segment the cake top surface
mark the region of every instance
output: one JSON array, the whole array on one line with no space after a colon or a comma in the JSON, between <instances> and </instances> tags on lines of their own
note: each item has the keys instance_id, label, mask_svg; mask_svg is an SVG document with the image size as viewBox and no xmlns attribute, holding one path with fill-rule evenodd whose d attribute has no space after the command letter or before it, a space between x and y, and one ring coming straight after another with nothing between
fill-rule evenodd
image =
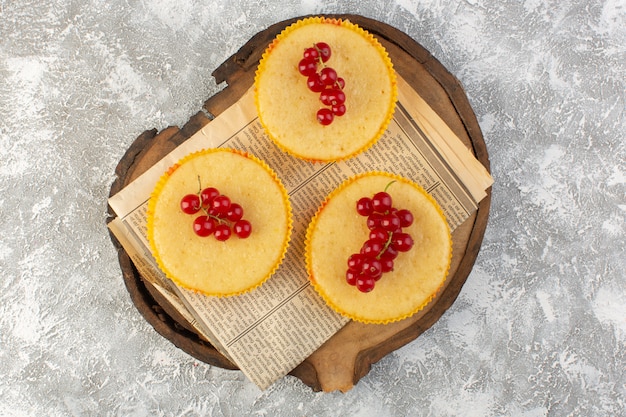
<instances>
[{"instance_id":1,"label":"cake top surface","mask_svg":"<svg viewBox=\"0 0 626 417\"><path fill-rule=\"evenodd\" d=\"M262 161L246 153L227 149L209 149L188 155L168 170L158 182L148 204L148 239L153 253L160 267L168 277L181 286L209 295L236 295L258 286L273 274L282 261L289 241L292 224L290 205L286 191L274 172ZM252 226L252 234L243 239L233 235L225 242L219 241L212 236L200 237L193 231L193 222L197 216L184 213L181 209L181 198L188 193L198 193L200 188L214 187L243 208L245 218Z\"/></svg>"},{"instance_id":2,"label":"cake top surface","mask_svg":"<svg viewBox=\"0 0 626 417\"><path fill-rule=\"evenodd\" d=\"M255 99L261 122L272 140L285 151L300 158L316 161L331 161L349 158L370 147L383 134L393 115L397 94L396 76L390 59L385 49L376 38L358 26L348 21L318 17L300 20L282 31L267 48L260 62L255 79ZM321 125L316 118L317 111L325 106L320 100L320 93L312 92L307 85L307 77L299 73L298 66L303 57L303 51L319 42L327 43L331 50L330 58L319 67L332 67L345 82L342 90L345 95L346 112L327 126Z\"/></svg>"},{"instance_id":3,"label":"cake top surface","mask_svg":"<svg viewBox=\"0 0 626 417\"><path fill-rule=\"evenodd\" d=\"M331 193L319 209L307 230L307 268L314 287L332 308L351 319L368 323L387 323L409 317L425 307L443 288L449 268L452 254L451 237L449 227L441 210L433 198L415 183L395 175L381 172L372 172L351 178ZM384 273L371 292L363 293L346 282L347 259L351 254L359 252L369 233L365 218L356 212L355 205L361 197L370 196L384 189L392 181L396 181L386 190L393 197L394 207L410 209L415 218L413 224L405 229L414 239L414 247L407 252L400 253L394 261L394 270Z\"/></svg>"}]
</instances>

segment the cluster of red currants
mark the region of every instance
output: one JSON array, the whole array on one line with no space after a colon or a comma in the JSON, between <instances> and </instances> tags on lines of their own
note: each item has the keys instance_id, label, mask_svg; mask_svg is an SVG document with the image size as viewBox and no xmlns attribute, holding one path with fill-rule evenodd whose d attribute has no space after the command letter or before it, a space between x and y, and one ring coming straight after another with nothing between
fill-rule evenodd
<instances>
[{"instance_id":1,"label":"cluster of red currants","mask_svg":"<svg viewBox=\"0 0 626 417\"><path fill-rule=\"evenodd\" d=\"M372 198L364 197L358 200L355 208L360 215L367 217L367 226L370 231L368 240L364 244L359 253L351 254L347 262L346 280L348 284L356 286L361 292L369 292L373 290L377 281L381 278L383 273L392 271L394 267L394 260L400 252L408 252L413 246L413 239L409 234L404 232L403 228L411 225L414 220L413 214L407 209L397 209L393 207L392 198L386 191L376 193Z\"/></svg>"},{"instance_id":2,"label":"cluster of red currants","mask_svg":"<svg viewBox=\"0 0 626 417\"><path fill-rule=\"evenodd\" d=\"M298 70L302 75L307 77L307 87L313 92L320 94L320 100L326 107L319 109L316 116L319 123L323 125L328 125L332 123L335 116L341 116L345 114L346 110L345 102L346 98L345 94L343 90L345 86L345 80L338 75L335 69L325 65L331 55L331 48L327 43L319 42L313 46L305 49L303 56L298 65ZM318 66L322 69L318 73Z\"/></svg>"},{"instance_id":3,"label":"cluster of red currants","mask_svg":"<svg viewBox=\"0 0 626 417\"><path fill-rule=\"evenodd\" d=\"M230 198L220 193L216 188L210 187L202 189L198 194L188 194L183 197L180 202L181 209L185 214L193 215L201 211L203 214L195 218L193 225L193 229L196 234L201 237L206 237L212 234L219 241L225 241L229 239L233 233L240 238L246 238L250 236L252 230L251 223L247 220L243 219L243 208L239 204L231 202Z\"/></svg>"}]
</instances>

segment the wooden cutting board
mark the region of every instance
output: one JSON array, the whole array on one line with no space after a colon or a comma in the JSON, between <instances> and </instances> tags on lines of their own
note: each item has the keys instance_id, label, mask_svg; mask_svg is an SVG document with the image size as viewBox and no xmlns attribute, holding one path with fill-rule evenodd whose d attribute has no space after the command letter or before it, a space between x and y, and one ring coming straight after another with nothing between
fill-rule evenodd
<instances>
[{"instance_id":1,"label":"wooden cutting board","mask_svg":"<svg viewBox=\"0 0 626 417\"><path fill-rule=\"evenodd\" d=\"M389 353L414 340L437 321L456 299L472 268L480 248L487 223L491 197L490 188L487 197L481 201L477 212L453 232L453 258L447 287L429 308L406 320L386 325L367 325L352 321L290 373L315 390L331 391L336 390L347 391L369 372L371 365ZM473 152L479 161L489 170L488 154L477 120L461 85L430 53L410 37L389 25L357 15L326 15L352 21L376 36L389 52L396 70L427 102ZM206 101L202 109L181 128L171 127L159 132L153 129L145 132L134 141L116 168L116 179L111 188L110 195L115 194L156 162L199 130L241 97L253 83L256 67L265 48L281 30L300 18L295 18L275 24L251 38L241 49L217 68L212 74L218 83L227 83L223 90ZM144 317L159 333L180 348L199 360L218 367L233 369L237 367L196 334L190 324L150 285L146 285L130 259L112 234L110 235L117 249L124 280L133 302ZM109 209L110 217L115 214Z\"/></svg>"}]
</instances>

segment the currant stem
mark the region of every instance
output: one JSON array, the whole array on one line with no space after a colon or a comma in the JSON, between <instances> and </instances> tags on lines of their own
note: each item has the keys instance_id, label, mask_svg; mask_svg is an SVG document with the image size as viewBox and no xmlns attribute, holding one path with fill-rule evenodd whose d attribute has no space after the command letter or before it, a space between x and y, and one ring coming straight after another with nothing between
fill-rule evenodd
<instances>
[{"instance_id":1,"label":"currant stem","mask_svg":"<svg viewBox=\"0 0 626 417\"><path fill-rule=\"evenodd\" d=\"M206 216L210 218L215 219L218 223L225 224L229 224L229 221L213 214L210 214L207 209L203 206L202 205L201 209Z\"/></svg>"},{"instance_id":2,"label":"currant stem","mask_svg":"<svg viewBox=\"0 0 626 417\"><path fill-rule=\"evenodd\" d=\"M214 215L209 213L206 208L202 205L202 201L201 204L201 209L207 217L212 218L216 220L220 223L226 223L226 220ZM198 175L197 178L199 187L198 196L201 196L202 192L202 188L200 175Z\"/></svg>"},{"instance_id":3,"label":"currant stem","mask_svg":"<svg viewBox=\"0 0 626 417\"><path fill-rule=\"evenodd\" d=\"M388 188L394 183L396 182L396 180L392 180L394 181L389 182L386 186L384 190L384 192L387 192Z\"/></svg>"},{"instance_id":4,"label":"currant stem","mask_svg":"<svg viewBox=\"0 0 626 417\"><path fill-rule=\"evenodd\" d=\"M317 57L318 62L322 69L327 67L327 66L323 60L321 50L316 44L313 44L313 48L317 50L318 52L318 59ZM343 89L337 81L334 82L336 83L332 86L338 89L343 91Z\"/></svg>"},{"instance_id":5,"label":"currant stem","mask_svg":"<svg viewBox=\"0 0 626 417\"><path fill-rule=\"evenodd\" d=\"M314 42L313 47L318 53L318 57L319 65L323 68L327 67L326 66L322 58L322 55L321 50Z\"/></svg>"},{"instance_id":6,"label":"currant stem","mask_svg":"<svg viewBox=\"0 0 626 417\"><path fill-rule=\"evenodd\" d=\"M381 260L380 259L383 253L388 249L391 244L392 240L393 232L388 232L388 238L385 244L379 253L376 257L377 260Z\"/></svg>"}]
</instances>

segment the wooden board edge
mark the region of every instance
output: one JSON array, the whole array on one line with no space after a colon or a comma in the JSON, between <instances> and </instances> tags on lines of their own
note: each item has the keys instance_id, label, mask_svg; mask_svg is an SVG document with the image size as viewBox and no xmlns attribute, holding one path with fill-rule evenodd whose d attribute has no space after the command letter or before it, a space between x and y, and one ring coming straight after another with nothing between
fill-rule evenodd
<instances>
[{"instance_id":1,"label":"wooden board edge","mask_svg":"<svg viewBox=\"0 0 626 417\"><path fill-rule=\"evenodd\" d=\"M359 352L355 361L354 374L354 385L371 370L371 366L388 354L413 341L435 324L456 301L472 270L473 265L478 256L488 220L491 201L491 193L489 189L487 196L481 201L468 242L465 253L454 276L455 285L447 286L437 301L436 307L429 310L419 321L399 332L391 338L380 344Z\"/></svg>"},{"instance_id":2,"label":"wooden board edge","mask_svg":"<svg viewBox=\"0 0 626 417\"><path fill-rule=\"evenodd\" d=\"M384 23L360 16L342 14L325 16L347 19L363 27L374 34L398 45L409 55L426 67L429 72L447 93L468 134L474 153L481 163L490 171L490 165L487 151L478 122L460 82L444 68L442 64L412 38L400 31ZM237 94L232 93L233 85L243 86L241 94L252 84L254 71L262 52L258 50L258 43L269 43L283 28L303 17L298 17L274 24L264 31L260 32L215 70L212 74L218 83L226 82L228 86L221 92L208 99L203 107L210 115L200 112L192 117L188 123L171 137L171 146L176 147L231 104ZM166 322L155 313L140 311L157 332L170 340L178 347L200 360L206 356L207 363L228 369L238 369L211 346L208 347L218 353L216 357L206 351L206 346L199 346L180 339L171 324L161 324ZM461 288L450 298L446 308L415 336L401 332L389 342L389 346L397 346L386 353L376 352L374 347L360 353L358 362L355 366L355 383L371 369L371 365L392 351L417 338L422 332L431 327L455 300ZM466 250L477 253L467 258L467 253L460 262L469 265L468 276L481 245L486 226L491 197L490 189L487 198L481 202L475 224L485 216L484 224L478 234L474 235L474 229ZM118 170L123 160L127 163L137 158L145 148L147 143L158 135L154 129L145 132L132 144L116 168L117 177L111 188L111 196L125 185L118 181L120 174ZM316 391L322 388L314 368L311 364L305 362L290 372ZM140 303L146 302L144 294L135 300ZM136 286L140 284L141 279L137 274L134 278ZM120 255L120 265L125 254L122 248ZM405 332L416 331L405 328ZM390 30L394 35L389 36ZM140 173L133 173L134 177Z\"/></svg>"},{"instance_id":3,"label":"wooden board edge","mask_svg":"<svg viewBox=\"0 0 626 417\"><path fill-rule=\"evenodd\" d=\"M118 258L124 277L125 285L132 302L143 317L155 330L159 334L168 340L180 349L188 353L199 360L225 369L234 370L239 369L227 359L211 345L199 339L196 335L174 321L169 315L165 314L161 307L149 294L140 278L139 274L130 258L111 233L111 238L118 249ZM139 306L146 306L140 309Z\"/></svg>"}]
</instances>

